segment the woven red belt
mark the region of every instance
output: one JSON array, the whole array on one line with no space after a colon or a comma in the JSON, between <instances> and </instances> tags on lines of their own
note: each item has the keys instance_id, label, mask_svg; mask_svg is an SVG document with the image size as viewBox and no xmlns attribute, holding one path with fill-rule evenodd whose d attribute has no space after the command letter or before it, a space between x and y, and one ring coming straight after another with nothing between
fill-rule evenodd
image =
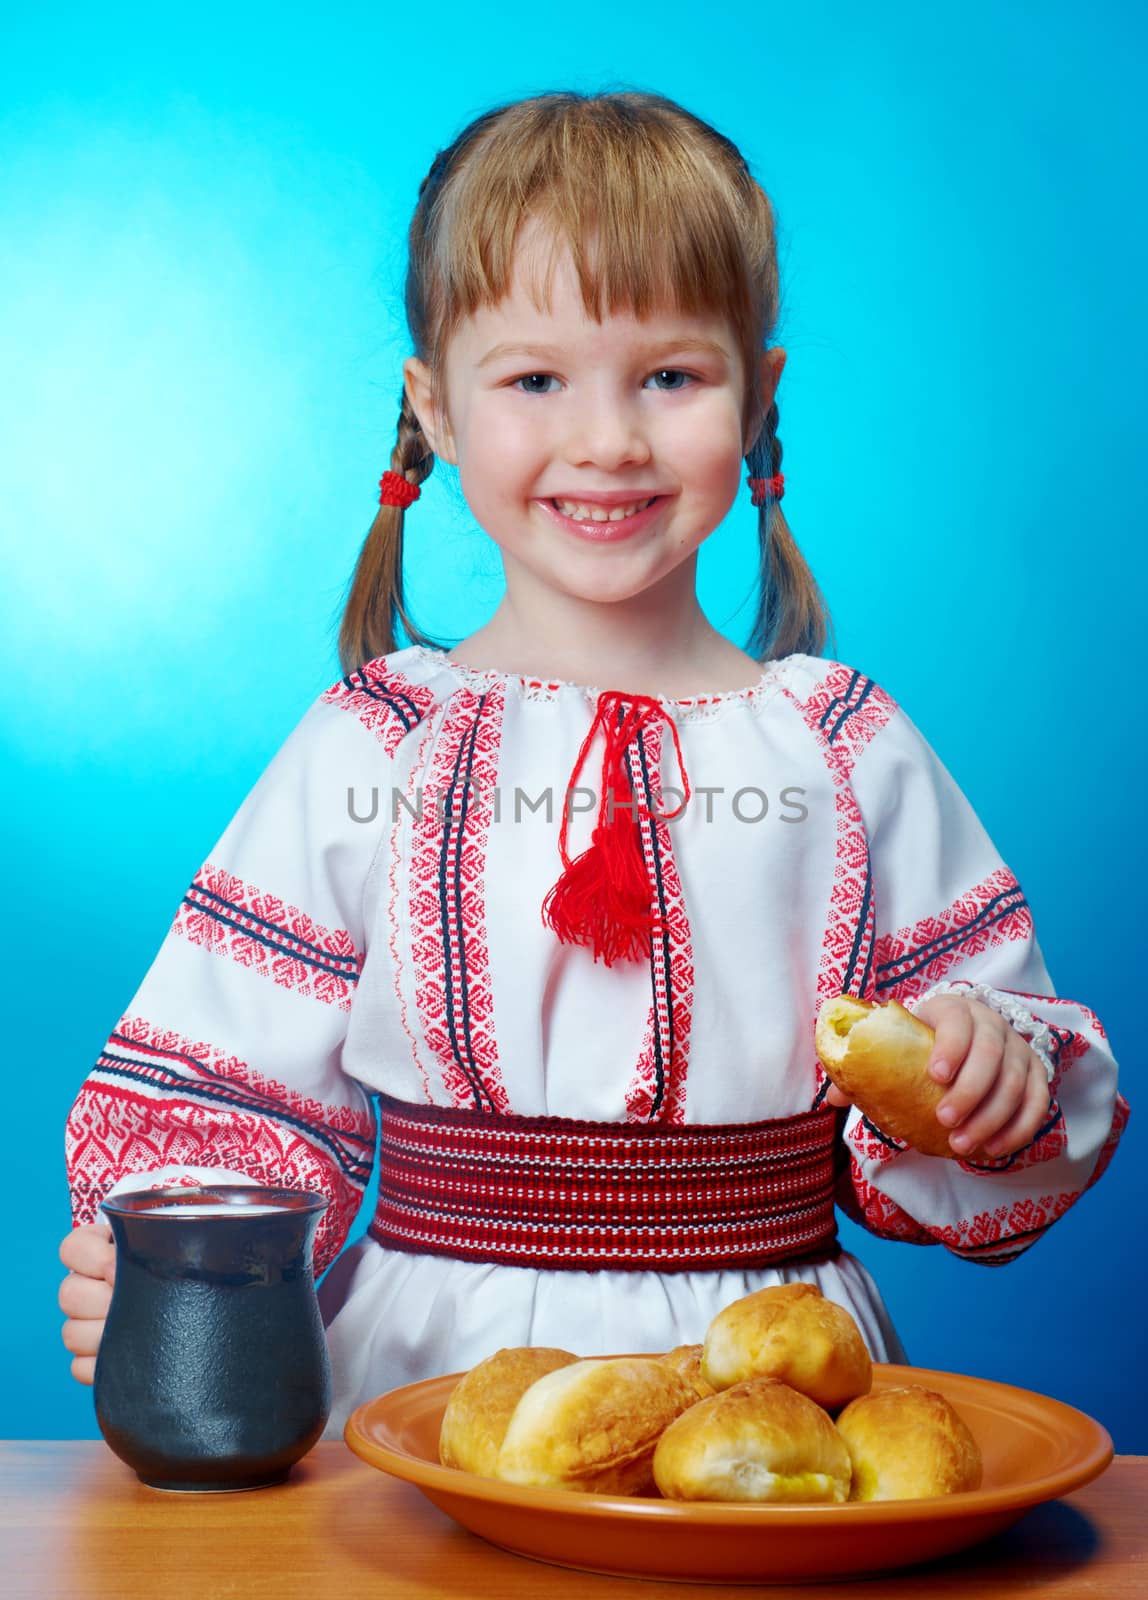
<instances>
[{"instance_id":1,"label":"woven red belt","mask_svg":"<svg viewBox=\"0 0 1148 1600\"><path fill-rule=\"evenodd\" d=\"M838 1254L834 1208L835 1112L829 1107L787 1118L736 1124L660 1126L510 1115L410 1104L379 1095L381 1132L379 1196L369 1234L388 1249L536 1268L674 1271L754 1267L797 1259L830 1259Z\"/></svg>"}]
</instances>

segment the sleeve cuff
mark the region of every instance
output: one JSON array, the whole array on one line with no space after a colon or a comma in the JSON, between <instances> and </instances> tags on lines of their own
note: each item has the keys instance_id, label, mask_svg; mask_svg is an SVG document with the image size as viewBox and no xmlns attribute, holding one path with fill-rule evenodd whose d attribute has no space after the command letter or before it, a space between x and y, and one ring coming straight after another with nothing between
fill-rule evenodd
<instances>
[{"instance_id":1,"label":"sleeve cuff","mask_svg":"<svg viewBox=\"0 0 1148 1600\"><path fill-rule=\"evenodd\" d=\"M952 993L981 1001L1002 1016L1016 1032L1025 1037L1031 1048L1041 1061L1049 1084L1053 1082L1055 1071L1052 1058L1053 1039L1050 1027L1035 1016L1010 992L997 989L988 984L966 980L938 982L908 1003L906 1009L912 1011L935 996Z\"/></svg>"}]
</instances>

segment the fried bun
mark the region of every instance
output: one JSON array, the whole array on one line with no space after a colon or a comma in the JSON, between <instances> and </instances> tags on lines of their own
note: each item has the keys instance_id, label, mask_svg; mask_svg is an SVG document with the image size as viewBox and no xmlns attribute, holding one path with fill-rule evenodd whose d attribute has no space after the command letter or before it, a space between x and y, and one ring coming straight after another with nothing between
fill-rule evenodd
<instances>
[{"instance_id":1,"label":"fried bun","mask_svg":"<svg viewBox=\"0 0 1148 1600\"><path fill-rule=\"evenodd\" d=\"M823 1001L815 1027L815 1050L831 1080L876 1127L928 1155L960 1159L949 1143L950 1131L937 1120L936 1109L950 1086L932 1079L927 1070L936 1038L933 1030L894 999L883 1005L841 996Z\"/></svg>"},{"instance_id":2,"label":"fried bun","mask_svg":"<svg viewBox=\"0 0 1148 1600\"><path fill-rule=\"evenodd\" d=\"M695 1404L666 1428L655 1449L653 1467L656 1484L665 1498L679 1500L841 1503L848 1498L851 1476L849 1452L826 1412L813 1401L776 1379L760 1377L741 1382Z\"/></svg>"},{"instance_id":3,"label":"fried bun","mask_svg":"<svg viewBox=\"0 0 1148 1600\"><path fill-rule=\"evenodd\" d=\"M980 1450L966 1423L943 1396L918 1384L879 1390L852 1401L837 1419L837 1428L848 1449L852 1465L851 1500L879 1501L923 1498L976 1489L982 1482L982 1460Z\"/></svg>"},{"instance_id":4,"label":"fried bun","mask_svg":"<svg viewBox=\"0 0 1148 1600\"><path fill-rule=\"evenodd\" d=\"M493 1476L496 1460L512 1415L523 1393L542 1376L579 1360L575 1355L560 1349L541 1347L502 1348L467 1372L451 1392L441 1424L439 1450L441 1464L485 1476Z\"/></svg>"},{"instance_id":5,"label":"fried bun","mask_svg":"<svg viewBox=\"0 0 1148 1600\"><path fill-rule=\"evenodd\" d=\"M698 1399L688 1381L658 1357L617 1357L584 1360L545 1374L522 1395L507 1428L495 1469L495 1476L509 1482L609 1494L653 1494L652 1460L657 1441L669 1424Z\"/></svg>"},{"instance_id":6,"label":"fried bun","mask_svg":"<svg viewBox=\"0 0 1148 1600\"><path fill-rule=\"evenodd\" d=\"M752 1377L775 1377L832 1412L869 1390L872 1378L871 1358L851 1313L822 1295L815 1285L800 1282L764 1288L732 1302L713 1319L705 1337L701 1367L702 1376L719 1391Z\"/></svg>"}]
</instances>

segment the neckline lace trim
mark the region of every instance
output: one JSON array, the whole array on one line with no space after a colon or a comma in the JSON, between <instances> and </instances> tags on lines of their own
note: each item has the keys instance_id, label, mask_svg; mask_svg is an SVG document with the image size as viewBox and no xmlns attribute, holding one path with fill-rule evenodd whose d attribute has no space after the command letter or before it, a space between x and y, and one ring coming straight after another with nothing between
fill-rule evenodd
<instances>
[{"instance_id":1,"label":"neckline lace trim","mask_svg":"<svg viewBox=\"0 0 1148 1600\"><path fill-rule=\"evenodd\" d=\"M576 693L588 700L596 700L601 691L600 687L578 684L564 680L531 678L495 669L479 669L452 659L446 651L419 645L411 647L418 659L450 671L471 687L489 687L495 684L514 688L527 702L554 702L563 693ZM779 685L786 658L766 663L757 682L739 689L687 697L654 696L662 705L672 710L678 720L709 720L739 705L756 710Z\"/></svg>"}]
</instances>

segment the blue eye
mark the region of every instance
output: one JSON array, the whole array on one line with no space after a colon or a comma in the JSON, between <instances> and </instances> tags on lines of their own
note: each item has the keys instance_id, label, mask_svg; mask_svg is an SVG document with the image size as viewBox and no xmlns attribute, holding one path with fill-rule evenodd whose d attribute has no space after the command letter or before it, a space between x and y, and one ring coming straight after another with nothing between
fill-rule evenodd
<instances>
[{"instance_id":1,"label":"blue eye","mask_svg":"<svg viewBox=\"0 0 1148 1600\"><path fill-rule=\"evenodd\" d=\"M513 380L512 386L531 382L531 380L538 378L546 380L554 376L549 374L533 373ZM529 388L519 392L536 394L547 393L551 391L533 388Z\"/></svg>"},{"instance_id":2,"label":"blue eye","mask_svg":"<svg viewBox=\"0 0 1148 1600\"><path fill-rule=\"evenodd\" d=\"M653 377L660 378L667 376L684 378L693 381L691 375L686 373L680 369L659 369L656 373L652 374ZM663 392L677 392L677 385L674 389L663 390Z\"/></svg>"}]
</instances>

